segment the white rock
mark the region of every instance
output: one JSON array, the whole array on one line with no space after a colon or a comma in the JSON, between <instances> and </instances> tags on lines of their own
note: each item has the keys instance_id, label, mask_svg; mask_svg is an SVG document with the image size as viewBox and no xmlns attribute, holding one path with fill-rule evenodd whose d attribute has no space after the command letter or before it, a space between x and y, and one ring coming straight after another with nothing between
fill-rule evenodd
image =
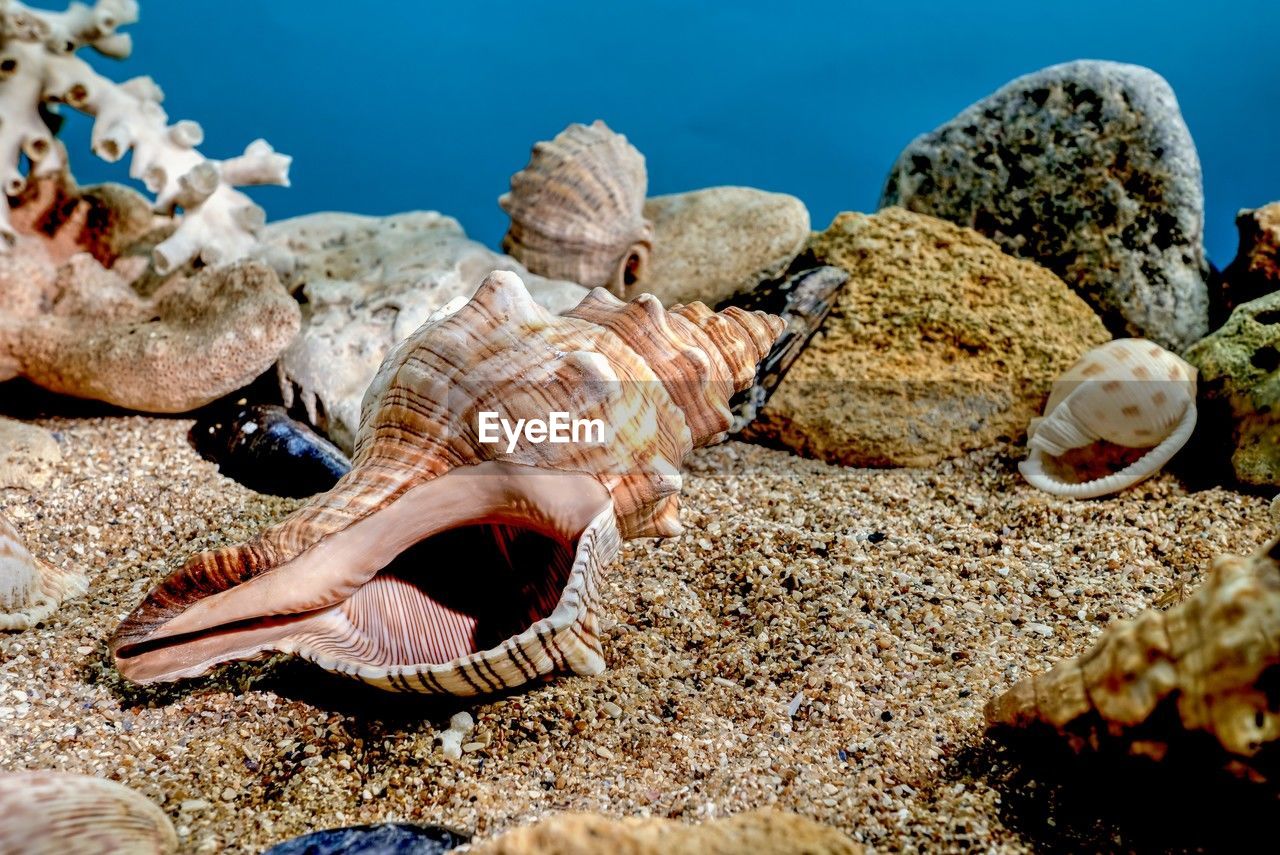
<instances>
[{"instance_id":1,"label":"white rock","mask_svg":"<svg viewBox=\"0 0 1280 855\"><path fill-rule=\"evenodd\" d=\"M455 298L468 298L491 270L511 270L520 276L536 302L557 314L577 304L588 291L577 284L533 276L515 260L468 239L456 220L435 212L409 212L381 218L342 213L320 213L278 222L265 227L257 257L274 268L290 292L304 299L303 330L278 363L286 404L298 393L310 420L349 454L358 428L363 395L387 352L440 310L457 305Z\"/></svg>"}]
</instances>

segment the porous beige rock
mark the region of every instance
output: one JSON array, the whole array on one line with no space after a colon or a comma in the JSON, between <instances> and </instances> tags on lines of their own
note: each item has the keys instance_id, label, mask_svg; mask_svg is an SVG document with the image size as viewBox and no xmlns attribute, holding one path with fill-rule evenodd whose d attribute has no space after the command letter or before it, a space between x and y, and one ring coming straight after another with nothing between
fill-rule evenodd
<instances>
[{"instance_id":1,"label":"porous beige rock","mask_svg":"<svg viewBox=\"0 0 1280 855\"><path fill-rule=\"evenodd\" d=\"M474 855L593 855L604 852L614 855L738 855L742 853L770 853L774 855L854 855L864 850L841 831L794 814L775 811L754 811L699 824L690 824L663 818L633 818L617 819L591 814L561 814L512 831L472 847Z\"/></svg>"},{"instance_id":2,"label":"porous beige rock","mask_svg":"<svg viewBox=\"0 0 1280 855\"><path fill-rule=\"evenodd\" d=\"M250 382L269 367L298 332L301 312L269 268L251 261L168 278L149 296L141 296L116 270L104 267L88 253L78 253L58 265L41 239L19 234L11 251L0 258L0 381L20 376L53 391L150 412L184 412L206 404Z\"/></svg>"},{"instance_id":3,"label":"porous beige rock","mask_svg":"<svg viewBox=\"0 0 1280 855\"><path fill-rule=\"evenodd\" d=\"M649 198L644 205L644 215L654 226L654 249L647 273L634 290L656 294L666 306L697 301L713 306L766 280L780 276L802 250L809 236L810 220L806 206L796 197L747 187L725 186Z\"/></svg>"},{"instance_id":4,"label":"porous beige rock","mask_svg":"<svg viewBox=\"0 0 1280 855\"><path fill-rule=\"evenodd\" d=\"M52 434L43 428L0 416L0 489L11 487L25 489L38 489L47 485L53 474L53 470L62 459L61 451Z\"/></svg>"},{"instance_id":5,"label":"porous beige rock","mask_svg":"<svg viewBox=\"0 0 1280 855\"><path fill-rule=\"evenodd\" d=\"M793 367L747 435L830 462L858 466L924 466L991 443L1001 436L1019 437L1040 409L1054 380L1091 347L1110 339L1097 315L1055 275L1029 261L1014 259L977 232L931 217L891 207L873 215L843 213L810 244L815 261L843 267L851 276L828 320Z\"/></svg>"},{"instance_id":6,"label":"porous beige rock","mask_svg":"<svg viewBox=\"0 0 1280 855\"><path fill-rule=\"evenodd\" d=\"M361 401L382 360L392 347L409 336L434 312L456 297L468 298L492 270L507 270L519 274L536 302L555 313L576 306L588 290L571 282L547 279L530 274L519 262L467 238L457 220L435 212L408 212L381 218L342 213L320 213L273 223L266 228L258 257L272 265L289 291L303 300L303 330L280 359L281 386L287 403L299 396L309 419L349 454L359 422Z\"/></svg>"}]
</instances>

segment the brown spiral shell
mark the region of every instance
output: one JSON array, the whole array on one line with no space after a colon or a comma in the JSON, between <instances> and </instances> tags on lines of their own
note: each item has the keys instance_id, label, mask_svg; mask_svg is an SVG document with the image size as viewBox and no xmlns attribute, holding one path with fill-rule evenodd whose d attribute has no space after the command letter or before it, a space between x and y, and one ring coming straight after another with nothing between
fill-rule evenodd
<instances>
[{"instance_id":1,"label":"brown spiral shell","mask_svg":"<svg viewBox=\"0 0 1280 855\"><path fill-rule=\"evenodd\" d=\"M600 288L558 318L535 304L515 273L494 271L461 310L423 326L389 354L367 393L351 471L339 484L248 544L196 555L153 591L117 631L110 644L123 675L143 682L201 674L219 662L284 650L386 689L473 694L513 686L553 671L596 673L604 666L593 616L599 575L624 538L679 534L680 465L692 449L723 437L732 422L728 399L751 382L783 325L773 316L731 308L717 314L699 303L667 310L649 294L624 304ZM512 446L482 442L479 426L484 411L513 423L561 411L608 426L608 435L589 441L557 444L524 438ZM444 559L459 532L479 528L488 533L466 543L469 555L497 555L504 571L473 567L478 592ZM482 645L480 624L503 628ZM553 543L531 548L528 540L535 534ZM418 565L403 569L401 559L412 554Z\"/></svg>"},{"instance_id":2,"label":"brown spiral shell","mask_svg":"<svg viewBox=\"0 0 1280 855\"><path fill-rule=\"evenodd\" d=\"M1128 741L1132 750L1159 757L1179 733L1153 729L1153 723L1173 722L1186 733L1211 735L1231 762L1246 764L1280 736L1280 712L1273 701L1280 658L1280 541L1271 541L1249 557L1221 556L1214 561L1201 588L1185 600L1166 611L1151 609L1133 619L1111 624L1091 649L1044 672L1026 678L985 706L989 724L1018 728L1040 723L1061 732L1078 746L1096 743L1093 733Z\"/></svg>"},{"instance_id":3,"label":"brown spiral shell","mask_svg":"<svg viewBox=\"0 0 1280 855\"><path fill-rule=\"evenodd\" d=\"M533 273L555 279L566 279L588 287L603 287L619 297L629 297L646 273L652 248L653 226L642 214L648 185L644 158L624 137L612 131L599 119L591 125L572 124L552 140L535 144L529 164L511 178L511 190L498 201L512 219L503 243L503 251L519 260Z\"/></svg>"}]
</instances>

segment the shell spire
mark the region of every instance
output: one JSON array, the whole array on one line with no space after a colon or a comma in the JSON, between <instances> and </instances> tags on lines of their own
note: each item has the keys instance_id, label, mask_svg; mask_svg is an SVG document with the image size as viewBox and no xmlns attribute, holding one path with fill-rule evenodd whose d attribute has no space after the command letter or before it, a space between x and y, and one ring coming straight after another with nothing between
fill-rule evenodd
<instances>
[{"instance_id":1,"label":"shell spire","mask_svg":"<svg viewBox=\"0 0 1280 855\"><path fill-rule=\"evenodd\" d=\"M529 164L511 178L511 190L498 200L512 220L502 250L521 261L530 272L553 279L567 279L589 287L605 287L617 296L626 298L646 273L652 248L653 226L642 214L648 184L644 158L630 143L599 120L590 125L572 124L552 140L535 144Z\"/></svg>"},{"instance_id":2,"label":"shell spire","mask_svg":"<svg viewBox=\"0 0 1280 855\"><path fill-rule=\"evenodd\" d=\"M558 317L534 303L516 274L495 270L457 312L431 320L390 352L366 393L352 469L336 486L248 544L196 555L155 589L117 631L110 644L119 668L130 679L148 681L193 676L221 662L279 651L297 653L330 670L395 690L473 694L510 687L551 672L597 673L605 666L593 616L600 573L628 537L677 535L681 464L693 448L721 437L730 425L729 397L753 380L756 364L783 328L777 317L731 309L717 315L699 304L667 310L647 294L626 305L598 288L577 307ZM556 441L546 436L557 414L573 421L573 439ZM542 438L518 426L543 419ZM455 580L456 565L471 568Z\"/></svg>"},{"instance_id":3,"label":"shell spire","mask_svg":"<svg viewBox=\"0 0 1280 855\"><path fill-rule=\"evenodd\" d=\"M987 704L985 714L990 726L1025 727L1039 722L1068 735L1087 735L1089 726L1100 727L1113 738L1141 733L1141 748L1149 753L1162 739L1173 740L1178 734L1154 730L1150 722L1177 722L1184 730L1208 732L1233 759L1250 758L1280 736L1280 713L1274 703L1275 679L1280 659L1280 542L1272 541L1247 558L1223 555L1214 561L1200 590L1168 611L1148 610L1131 620L1111 624L1090 651L1025 679ZM1175 714L1164 718L1156 711L1169 707Z\"/></svg>"}]
</instances>

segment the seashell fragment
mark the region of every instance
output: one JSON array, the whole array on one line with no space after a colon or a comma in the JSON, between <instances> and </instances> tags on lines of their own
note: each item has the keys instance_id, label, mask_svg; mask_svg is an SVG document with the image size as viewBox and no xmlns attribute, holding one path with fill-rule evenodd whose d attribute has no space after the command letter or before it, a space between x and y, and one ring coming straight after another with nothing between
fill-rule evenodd
<instances>
[{"instance_id":1,"label":"seashell fragment","mask_svg":"<svg viewBox=\"0 0 1280 855\"><path fill-rule=\"evenodd\" d=\"M1155 474L1187 443L1196 425L1196 369L1178 356L1145 339L1117 339L1090 350L1054 384L1042 418L1033 419L1028 429L1028 458L1018 467L1029 484L1056 495L1077 498L1091 498L1118 492ZM1134 454L1134 449L1149 449L1143 454Z\"/></svg>"},{"instance_id":2,"label":"seashell fragment","mask_svg":"<svg viewBox=\"0 0 1280 855\"><path fill-rule=\"evenodd\" d=\"M1111 624L1092 649L1045 672L1025 679L986 705L986 719L991 726L1026 727L1040 722L1070 737L1074 748L1090 742L1089 728L1126 741L1133 752L1159 757L1179 733L1167 730L1171 721L1186 732L1209 734L1233 761L1246 767L1280 737L1280 711L1275 703L1280 660L1280 541L1273 540L1249 557L1221 556L1214 561L1200 590L1167 611L1147 610L1131 620Z\"/></svg>"},{"instance_id":3,"label":"seashell fragment","mask_svg":"<svg viewBox=\"0 0 1280 855\"><path fill-rule=\"evenodd\" d=\"M258 492L287 497L307 497L331 488L350 468L350 461L338 448L305 425L290 418L282 406L274 405L241 405L226 411L212 413L197 421L190 431L191 442L202 456L218 463L221 473Z\"/></svg>"},{"instance_id":4,"label":"seashell fragment","mask_svg":"<svg viewBox=\"0 0 1280 855\"><path fill-rule=\"evenodd\" d=\"M0 513L0 630L24 630L29 629L50 616L62 601L86 593L88 585L87 577L81 572L58 569L32 555L22 543L16 530L4 515Z\"/></svg>"},{"instance_id":5,"label":"seashell fragment","mask_svg":"<svg viewBox=\"0 0 1280 855\"><path fill-rule=\"evenodd\" d=\"M748 385L783 326L780 319L731 307L718 314L697 303L667 311L649 294L625 304L599 288L559 318L536 305L516 274L495 270L461 309L425 325L391 351L366 393L352 471L330 490L248 544L196 555L157 587L116 631L109 646L123 676L141 683L196 676L221 663L285 651L383 689L470 696L512 687L553 672L597 673L605 667L594 612L601 569L618 551L621 538L679 534L680 464L693 448L722 439L731 423L730 396ZM489 413L509 427L558 412L602 423L604 433L570 442L541 442L531 430L487 442L480 414Z\"/></svg>"},{"instance_id":6,"label":"seashell fragment","mask_svg":"<svg viewBox=\"0 0 1280 855\"><path fill-rule=\"evenodd\" d=\"M634 286L644 278L652 251L653 227L643 214L647 184L644 156L599 119L591 125L572 124L552 140L535 144L529 165L512 177L511 190L498 201L512 219L502 250L522 262L532 273L556 279L567 279L588 287L604 287L620 298L633 296Z\"/></svg>"},{"instance_id":7,"label":"seashell fragment","mask_svg":"<svg viewBox=\"0 0 1280 855\"><path fill-rule=\"evenodd\" d=\"M118 783L85 775L33 771L0 775L0 854L23 853L27 855L99 855L103 853L129 853L143 855L176 852L177 838L169 818L159 807L138 793Z\"/></svg>"}]
</instances>

